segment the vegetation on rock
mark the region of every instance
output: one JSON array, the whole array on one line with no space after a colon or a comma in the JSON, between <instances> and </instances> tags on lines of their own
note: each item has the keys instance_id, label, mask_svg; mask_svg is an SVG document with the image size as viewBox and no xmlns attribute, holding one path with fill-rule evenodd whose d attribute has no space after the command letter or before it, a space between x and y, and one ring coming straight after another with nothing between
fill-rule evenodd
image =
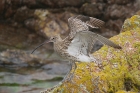
<instances>
[{"instance_id":1,"label":"vegetation on rock","mask_svg":"<svg viewBox=\"0 0 140 93\"><path fill-rule=\"evenodd\" d=\"M100 67L96 66L93 62L89 63L77 63L77 68L74 77L71 82L65 82L58 85L58 86L51 89L47 89L46 91L40 93L45 93L50 91L50 93L127 93L128 90L129 92L130 93L135 93L140 92L140 16L136 15L126 20L122 28L122 32L118 35L111 38L112 41L119 44L122 48L121 50L112 48L107 46L104 46L98 51L93 54L95 57L102 61L102 66Z\"/></svg>"}]
</instances>

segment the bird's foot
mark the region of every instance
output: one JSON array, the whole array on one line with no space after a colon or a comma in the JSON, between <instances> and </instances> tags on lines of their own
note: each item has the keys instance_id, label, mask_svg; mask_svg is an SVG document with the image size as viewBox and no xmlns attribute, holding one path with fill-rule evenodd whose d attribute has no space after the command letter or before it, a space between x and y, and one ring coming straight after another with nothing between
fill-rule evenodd
<instances>
[{"instance_id":1,"label":"bird's foot","mask_svg":"<svg viewBox=\"0 0 140 93\"><path fill-rule=\"evenodd\" d=\"M72 81L73 77L74 77L74 73L70 73L69 77L67 79L68 81Z\"/></svg>"},{"instance_id":2,"label":"bird's foot","mask_svg":"<svg viewBox=\"0 0 140 93\"><path fill-rule=\"evenodd\" d=\"M98 67L101 69L103 69L103 65L102 64L98 64Z\"/></svg>"},{"instance_id":3,"label":"bird's foot","mask_svg":"<svg viewBox=\"0 0 140 93\"><path fill-rule=\"evenodd\" d=\"M71 83L74 76L75 72L77 66L76 66L75 62L71 62L71 66L70 70L66 75L62 81L63 82L67 82L71 81Z\"/></svg>"},{"instance_id":4,"label":"bird's foot","mask_svg":"<svg viewBox=\"0 0 140 93\"><path fill-rule=\"evenodd\" d=\"M102 61L98 59L94 60L96 66L100 68L100 69L103 68Z\"/></svg>"}]
</instances>

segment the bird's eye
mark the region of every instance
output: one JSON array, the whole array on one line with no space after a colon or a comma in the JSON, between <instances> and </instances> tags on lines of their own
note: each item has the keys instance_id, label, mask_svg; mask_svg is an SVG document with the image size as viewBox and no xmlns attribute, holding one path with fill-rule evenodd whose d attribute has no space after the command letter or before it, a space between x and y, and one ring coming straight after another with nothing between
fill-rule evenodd
<instances>
[{"instance_id":1,"label":"bird's eye","mask_svg":"<svg viewBox=\"0 0 140 93\"><path fill-rule=\"evenodd\" d=\"M53 40L56 38L52 37L52 41Z\"/></svg>"}]
</instances>

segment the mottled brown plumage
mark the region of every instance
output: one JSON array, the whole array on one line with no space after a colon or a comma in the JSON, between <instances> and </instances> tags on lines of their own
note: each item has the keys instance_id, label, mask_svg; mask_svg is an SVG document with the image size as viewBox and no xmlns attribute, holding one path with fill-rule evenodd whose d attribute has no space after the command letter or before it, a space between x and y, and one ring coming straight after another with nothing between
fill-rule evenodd
<instances>
[{"instance_id":1,"label":"mottled brown plumage","mask_svg":"<svg viewBox=\"0 0 140 93\"><path fill-rule=\"evenodd\" d=\"M81 15L77 15L79 16L71 17L68 20L68 24L70 29L70 33L69 34L66 38L62 40L60 36L61 35L57 35L50 38L49 42L53 42L54 46L54 49L58 54L67 59L72 63L72 66L74 66L74 72L76 68L76 64L75 63L76 61L81 62L92 62L101 63L93 57L90 53L96 40L98 40L104 44L105 44L112 47L120 49L122 48L118 45L114 43L106 38L102 36L97 34L90 31L88 26L92 27L93 28L99 28L103 26L104 24L104 22L98 19ZM73 77L73 73L74 73L73 71L72 75Z\"/></svg>"}]
</instances>

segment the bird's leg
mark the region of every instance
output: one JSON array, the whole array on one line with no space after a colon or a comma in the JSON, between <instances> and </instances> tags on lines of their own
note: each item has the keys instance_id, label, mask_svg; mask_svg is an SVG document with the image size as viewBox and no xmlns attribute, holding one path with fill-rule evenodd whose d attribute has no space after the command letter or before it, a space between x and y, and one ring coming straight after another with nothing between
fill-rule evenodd
<instances>
[{"instance_id":1,"label":"bird's leg","mask_svg":"<svg viewBox=\"0 0 140 93\"><path fill-rule=\"evenodd\" d=\"M98 59L97 59L94 61L100 69L101 68L104 67L102 65L102 61Z\"/></svg>"},{"instance_id":2,"label":"bird's leg","mask_svg":"<svg viewBox=\"0 0 140 93\"><path fill-rule=\"evenodd\" d=\"M93 62L95 62L95 63L100 69L102 66L102 61L100 59L96 59L91 55L89 55Z\"/></svg>"},{"instance_id":3,"label":"bird's leg","mask_svg":"<svg viewBox=\"0 0 140 93\"><path fill-rule=\"evenodd\" d=\"M77 67L76 63L74 62L72 62L72 68L73 66L72 70L74 70L70 73L69 80L71 80L73 78L75 71Z\"/></svg>"},{"instance_id":4,"label":"bird's leg","mask_svg":"<svg viewBox=\"0 0 140 93\"><path fill-rule=\"evenodd\" d=\"M69 61L70 67L69 74L72 69L73 65L72 61Z\"/></svg>"},{"instance_id":5,"label":"bird's leg","mask_svg":"<svg viewBox=\"0 0 140 93\"><path fill-rule=\"evenodd\" d=\"M76 69L77 67L76 63L74 62L70 62L71 66L71 67L69 71L66 75L62 81L62 82L66 81L70 81L73 77ZM72 71L72 72L71 73L71 71Z\"/></svg>"},{"instance_id":6,"label":"bird's leg","mask_svg":"<svg viewBox=\"0 0 140 93\"><path fill-rule=\"evenodd\" d=\"M70 73L72 69L73 63L70 61L69 60L70 65L70 69L67 73L62 81L63 82L66 80Z\"/></svg>"}]
</instances>

